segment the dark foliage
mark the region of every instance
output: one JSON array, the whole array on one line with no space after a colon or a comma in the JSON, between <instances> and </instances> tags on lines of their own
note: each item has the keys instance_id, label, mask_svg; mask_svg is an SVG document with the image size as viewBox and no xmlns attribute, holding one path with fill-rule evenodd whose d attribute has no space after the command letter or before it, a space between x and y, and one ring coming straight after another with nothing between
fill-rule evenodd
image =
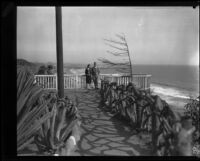
<instances>
[{"instance_id":1,"label":"dark foliage","mask_svg":"<svg viewBox=\"0 0 200 161\"><path fill-rule=\"evenodd\" d=\"M192 123L195 127L196 128L194 134L193 132L193 137L194 143L196 143L200 144L200 120L199 105L199 97L195 99L190 99L189 104L188 102L185 106L185 116L186 116L192 119Z\"/></svg>"},{"instance_id":2,"label":"dark foliage","mask_svg":"<svg viewBox=\"0 0 200 161\"><path fill-rule=\"evenodd\" d=\"M46 75L47 73L47 68L43 65L41 66L40 67L37 74L40 75Z\"/></svg>"},{"instance_id":3,"label":"dark foliage","mask_svg":"<svg viewBox=\"0 0 200 161\"><path fill-rule=\"evenodd\" d=\"M152 146L153 154L160 156L185 155L191 154L190 149L191 151L191 143L188 139L192 135L191 129L185 129L185 125L181 121L180 116L174 112L168 104L158 96L136 88L136 87L133 83L129 83L129 85L125 87L124 85L117 86L117 83L110 83L107 81L102 80L101 93L102 98L102 102L110 111L127 120L134 129L139 132L143 132L146 131L150 133L152 137ZM177 149L177 143L184 139L186 137L187 147ZM196 120L198 114L199 116L199 112L195 107L195 112L191 112L193 113L192 117L198 122L199 118ZM182 136L183 132L187 134L187 136L183 135ZM194 103L197 104L197 102Z\"/></svg>"}]
</instances>

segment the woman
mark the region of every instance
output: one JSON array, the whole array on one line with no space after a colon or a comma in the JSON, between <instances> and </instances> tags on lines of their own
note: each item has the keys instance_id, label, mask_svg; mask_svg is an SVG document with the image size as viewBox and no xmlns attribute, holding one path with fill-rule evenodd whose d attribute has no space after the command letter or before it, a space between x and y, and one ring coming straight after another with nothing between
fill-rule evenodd
<instances>
[{"instance_id":1,"label":"woman","mask_svg":"<svg viewBox=\"0 0 200 161\"><path fill-rule=\"evenodd\" d=\"M88 64L86 70L85 68L86 82L86 87L88 90L88 87L91 83L91 71L90 64Z\"/></svg>"}]
</instances>

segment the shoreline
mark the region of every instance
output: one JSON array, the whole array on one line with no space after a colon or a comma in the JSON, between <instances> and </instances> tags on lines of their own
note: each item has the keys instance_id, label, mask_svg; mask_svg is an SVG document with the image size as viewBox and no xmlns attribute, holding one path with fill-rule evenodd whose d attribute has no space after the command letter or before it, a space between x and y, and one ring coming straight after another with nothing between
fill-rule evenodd
<instances>
[{"instance_id":1,"label":"shoreline","mask_svg":"<svg viewBox=\"0 0 200 161\"><path fill-rule=\"evenodd\" d=\"M160 96L160 98L166 101L175 112L177 112L182 115L183 114L185 110L184 106L188 103L189 103L191 97L192 98L196 98L197 96L198 95L194 92L189 91L185 89L177 88L179 87L169 86L162 85L160 84L152 83L151 86L152 94Z\"/></svg>"},{"instance_id":2,"label":"shoreline","mask_svg":"<svg viewBox=\"0 0 200 161\"><path fill-rule=\"evenodd\" d=\"M168 96L158 93L154 92L151 94L156 95L160 96L159 97L167 102L173 111L178 113L182 115L185 111L184 105L185 106L189 101L189 99L178 98L176 97Z\"/></svg>"},{"instance_id":3,"label":"shoreline","mask_svg":"<svg viewBox=\"0 0 200 161\"><path fill-rule=\"evenodd\" d=\"M157 95L161 97L161 99L165 100L176 112L183 113L184 111L184 106L189 102L190 98L194 98L198 97L198 93L194 91L188 90L190 89L183 88L176 86L172 86L169 84L164 84L157 82L152 82L151 85L152 94L153 94ZM73 74L80 74L84 73L84 68L74 69L76 68L68 68L70 73ZM112 73L109 71L104 71L104 70L100 73L108 73L106 72Z\"/></svg>"}]
</instances>

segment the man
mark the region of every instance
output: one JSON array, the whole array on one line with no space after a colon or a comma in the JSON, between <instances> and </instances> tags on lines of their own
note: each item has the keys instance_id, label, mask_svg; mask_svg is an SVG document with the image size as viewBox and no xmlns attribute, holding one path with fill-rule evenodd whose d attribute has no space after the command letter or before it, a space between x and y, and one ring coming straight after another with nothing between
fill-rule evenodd
<instances>
[{"instance_id":1,"label":"man","mask_svg":"<svg viewBox=\"0 0 200 161\"><path fill-rule=\"evenodd\" d=\"M98 89L98 77L100 73L100 71L96 64L96 62L94 62L94 65L92 69L92 79L94 83L95 87L95 89Z\"/></svg>"}]
</instances>

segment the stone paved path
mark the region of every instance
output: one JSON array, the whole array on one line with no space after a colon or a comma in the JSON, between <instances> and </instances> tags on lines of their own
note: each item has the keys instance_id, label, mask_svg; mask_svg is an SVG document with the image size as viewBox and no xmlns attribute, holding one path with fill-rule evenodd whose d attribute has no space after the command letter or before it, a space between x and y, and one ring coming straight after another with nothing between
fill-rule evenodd
<instances>
[{"instance_id":1,"label":"stone paved path","mask_svg":"<svg viewBox=\"0 0 200 161\"><path fill-rule=\"evenodd\" d=\"M81 129L82 133L80 141L78 143L77 148L73 154L77 156L93 156L118 155L129 156L150 155L150 148L147 143L147 140L149 140L149 136L139 135L133 134L130 128L116 118L111 114L104 111L100 105L100 97L97 91L93 90L88 91L86 90L79 90L75 91L66 90L65 94L67 95L77 102L77 105L80 113L82 125L81 123Z\"/></svg>"}]
</instances>

